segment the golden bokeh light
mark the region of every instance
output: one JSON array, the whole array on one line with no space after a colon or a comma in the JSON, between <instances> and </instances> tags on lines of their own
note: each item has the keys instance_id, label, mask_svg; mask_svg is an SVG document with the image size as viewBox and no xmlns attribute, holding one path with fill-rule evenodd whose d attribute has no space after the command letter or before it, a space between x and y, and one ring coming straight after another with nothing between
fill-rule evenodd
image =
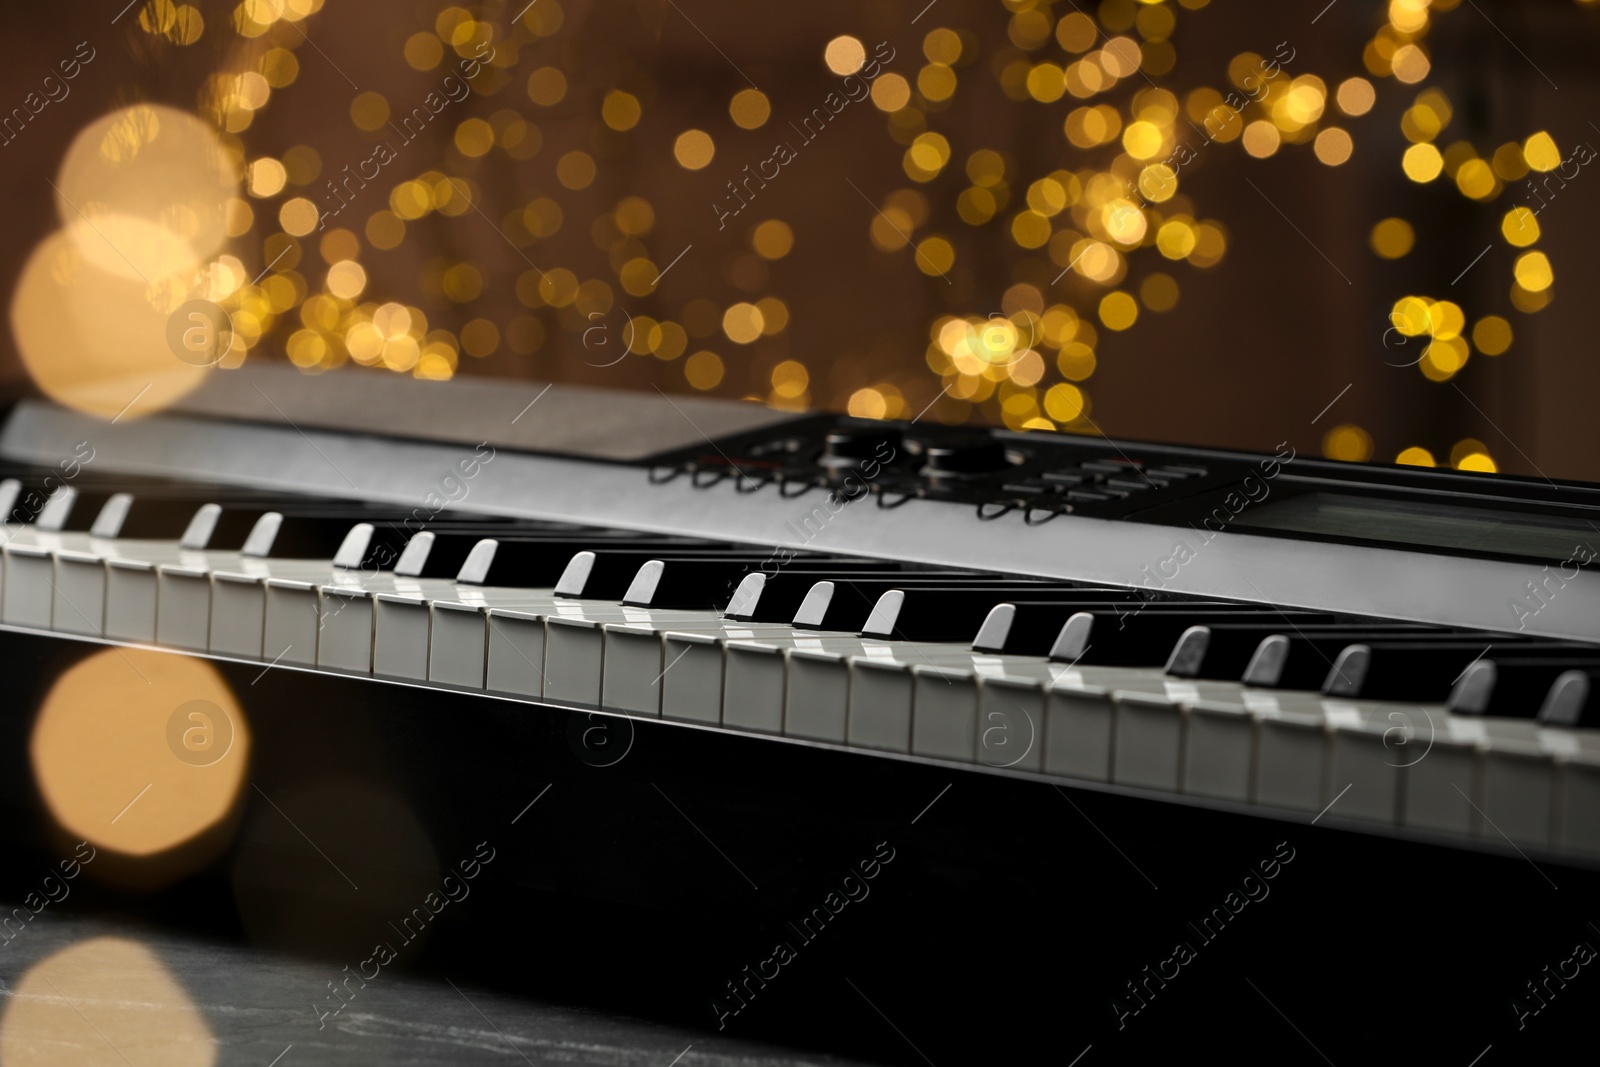
<instances>
[{"instance_id":1,"label":"golden bokeh light","mask_svg":"<svg viewBox=\"0 0 1600 1067\"><path fill-rule=\"evenodd\" d=\"M730 116L736 125L744 129L757 129L767 122L771 113L771 105L765 94L753 87L737 92L732 98L729 105Z\"/></svg>"},{"instance_id":2,"label":"golden bokeh light","mask_svg":"<svg viewBox=\"0 0 1600 1067\"><path fill-rule=\"evenodd\" d=\"M106 271L82 252L77 242L62 230L40 244L25 263L12 298L11 322L18 353L33 382L49 397L70 408L105 419L136 418L165 407L200 385L208 370L178 358L168 340L169 316L189 295L188 290L175 295L140 279Z\"/></svg>"},{"instance_id":3,"label":"golden bokeh light","mask_svg":"<svg viewBox=\"0 0 1600 1067\"><path fill-rule=\"evenodd\" d=\"M1545 253L1535 251L1523 254L1517 258L1513 271L1517 284L1527 291L1537 293L1549 288L1553 281L1553 270Z\"/></svg>"},{"instance_id":4,"label":"golden bokeh light","mask_svg":"<svg viewBox=\"0 0 1600 1067\"><path fill-rule=\"evenodd\" d=\"M1330 459L1353 462L1365 462L1371 458L1373 451L1373 443L1370 435L1362 427L1352 424L1341 424L1333 427L1324 434L1322 448L1324 456Z\"/></svg>"},{"instance_id":5,"label":"golden bokeh light","mask_svg":"<svg viewBox=\"0 0 1600 1067\"><path fill-rule=\"evenodd\" d=\"M1382 220L1373 226L1368 241L1376 254L1385 259L1397 259L1403 257L1412 250L1415 240L1414 230L1410 223L1401 218L1391 217Z\"/></svg>"},{"instance_id":6,"label":"golden bokeh light","mask_svg":"<svg viewBox=\"0 0 1600 1067\"><path fill-rule=\"evenodd\" d=\"M1477 350L1485 355L1497 356L1502 354L1510 348L1514 336L1510 323L1501 316L1490 315L1482 318L1474 326L1472 332L1472 343Z\"/></svg>"},{"instance_id":7,"label":"golden bokeh light","mask_svg":"<svg viewBox=\"0 0 1600 1067\"><path fill-rule=\"evenodd\" d=\"M240 707L220 674L207 661L131 647L94 652L64 672L46 695L34 725L30 745L31 762L38 787L53 818L69 834L104 849L134 857L150 856L189 842L217 826L231 813L245 780L250 750L249 732Z\"/></svg>"},{"instance_id":8,"label":"golden bokeh light","mask_svg":"<svg viewBox=\"0 0 1600 1067\"><path fill-rule=\"evenodd\" d=\"M1328 127L1318 133L1314 142L1314 150L1318 159L1325 164L1331 166L1341 165L1349 160L1353 151L1353 141L1348 131L1335 127Z\"/></svg>"},{"instance_id":9,"label":"golden bokeh light","mask_svg":"<svg viewBox=\"0 0 1600 1067\"><path fill-rule=\"evenodd\" d=\"M1437 148L1430 143L1414 144L1404 152L1401 163L1404 174L1414 182L1423 183L1431 182L1438 177L1444 167L1443 157Z\"/></svg>"},{"instance_id":10,"label":"golden bokeh light","mask_svg":"<svg viewBox=\"0 0 1600 1067\"><path fill-rule=\"evenodd\" d=\"M841 76L854 74L862 68L866 59L866 51L861 41L853 36L841 35L831 40L827 45L824 52L825 63L832 72Z\"/></svg>"},{"instance_id":11,"label":"golden bokeh light","mask_svg":"<svg viewBox=\"0 0 1600 1067\"><path fill-rule=\"evenodd\" d=\"M1410 446L1399 452L1394 460L1395 464L1426 467L1435 467L1437 464L1431 452L1419 446Z\"/></svg>"},{"instance_id":12,"label":"golden bokeh light","mask_svg":"<svg viewBox=\"0 0 1600 1067\"><path fill-rule=\"evenodd\" d=\"M690 129L679 135L674 143L674 155L678 163L687 170L701 170L710 164L715 154L715 144L710 135L704 131L696 129Z\"/></svg>"},{"instance_id":13,"label":"golden bokeh light","mask_svg":"<svg viewBox=\"0 0 1600 1067\"><path fill-rule=\"evenodd\" d=\"M1336 101L1341 111L1352 117L1364 115L1371 109L1377 96L1371 82L1361 77L1351 77L1340 83L1336 92Z\"/></svg>"}]
</instances>

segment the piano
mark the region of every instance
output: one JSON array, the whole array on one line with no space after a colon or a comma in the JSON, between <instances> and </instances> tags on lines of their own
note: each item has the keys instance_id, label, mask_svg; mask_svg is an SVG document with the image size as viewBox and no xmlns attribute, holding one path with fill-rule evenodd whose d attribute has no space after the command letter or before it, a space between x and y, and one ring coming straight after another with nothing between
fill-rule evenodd
<instances>
[{"instance_id":1,"label":"piano","mask_svg":"<svg viewBox=\"0 0 1600 1067\"><path fill-rule=\"evenodd\" d=\"M465 379L445 387L347 371L312 382L286 367L218 371L170 411L108 424L32 398L15 403L0 431L0 642L12 683L0 748L6 835L17 849L53 855L82 838L96 843L110 907L155 887L182 886L216 929L349 963L414 902L380 887L479 858L475 902L449 911L427 959L489 975L509 987L887 1062L954 1062L959 1055L1093 1062L1206 1046L1218 1025L1251 1027L1286 1062L1344 1062L1375 1045L1468 1063L1491 1047L1559 1048L1579 1026L1600 864L1600 486L1333 462L1299 456L787 413L704 399ZM95 792L72 753L125 744L126 756L103 765L129 796L150 776L148 808L204 767L214 811L202 825L135 832L144 793L103 826L71 791ZM115 701L156 701L161 767ZM320 991L307 1020L328 1025L347 1004Z\"/></svg>"}]
</instances>

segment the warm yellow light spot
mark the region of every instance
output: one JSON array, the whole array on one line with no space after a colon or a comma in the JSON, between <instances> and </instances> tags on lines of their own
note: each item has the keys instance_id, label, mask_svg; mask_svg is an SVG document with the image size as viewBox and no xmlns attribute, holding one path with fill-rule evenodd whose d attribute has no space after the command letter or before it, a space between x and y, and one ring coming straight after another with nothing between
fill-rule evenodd
<instances>
[{"instance_id":1,"label":"warm yellow light spot","mask_svg":"<svg viewBox=\"0 0 1600 1067\"><path fill-rule=\"evenodd\" d=\"M500 340L499 330L492 321L484 318L478 318L470 321L462 327L460 335L462 350L474 357L481 358L492 354L498 347Z\"/></svg>"},{"instance_id":2,"label":"warm yellow light spot","mask_svg":"<svg viewBox=\"0 0 1600 1067\"><path fill-rule=\"evenodd\" d=\"M1092 18L1081 11L1074 10L1061 18L1056 27L1056 37L1062 48L1071 53L1081 53L1090 49L1101 36L1100 30Z\"/></svg>"},{"instance_id":3,"label":"warm yellow light spot","mask_svg":"<svg viewBox=\"0 0 1600 1067\"><path fill-rule=\"evenodd\" d=\"M483 287L483 279L481 271L472 263L458 263L447 269L441 278L440 285L446 297L457 303L468 303L474 300L481 294Z\"/></svg>"},{"instance_id":4,"label":"warm yellow light spot","mask_svg":"<svg viewBox=\"0 0 1600 1067\"><path fill-rule=\"evenodd\" d=\"M1289 128L1298 128L1317 121L1322 115L1326 105L1326 96L1324 83L1312 74L1295 79L1282 101L1283 115Z\"/></svg>"},{"instance_id":5,"label":"warm yellow light spot","mask_svg":"<svg viewBox=\"0 0 1600 1067\"><path fill-rule=\"evenodd\" d=\"M556 174L559 182L567 189L576 190L587 188L594 180L596 173L596 164L591 156L582 151L572 151L563 155L557 163Z\"/></svg>"},{"instance_id":6,"label":"warm yellow light spot","mask_svg":"<svg viewBox=\"0 0 1600 1067\"><path fill-rule=\"evenodd\" d=\"M723 331L728 338L738 344L750 344L761 336L764 323L764 318L759 308L754 304L746 302L739 302L727 308L724 313L722 323Z\"/></svg>"},{"instance_id":7,"label":"warm yellow light spot","mask_svg":"<svg viewBox=\"0 0 1600 1067\"><path fill-rule=\"evenodd\" d=\"M1391 327L1404 336L1414 337L1432 332L1433 326L1430 303L1422 298L1411 296L1406 296L1397 301L1392 308L1390 316Z\"/></svg>"},{"instance_id":8,"label":"warm yellow light spot","mask_svg":"<svg viewBox=\"0 0 1600 1067\"><path fill-rule=\"evenodd\" d=\"M789 314L787 305L780 298L768 296L757 301L756 308L762 320L762 333L767 336L773 336L782 332L788 326Z\"/></svg>"},{"instance_id":9,"label":"warm yellow light spot","mask_svg":"<svg viewBox=\"0 0 1600 1067\"><path fill-rule=\"evenodd\" d=\"M1397 49L1390 60L1391 70L1398 81L1408 84L1415 84L1426 78L1431 68L1431 64L1426 54L1418 46L1408 43Z\"/></svg>"},{"instance_id":10,"label":"warm yellow light spot","mask_svg":"<svg viewBox=\"0 0 1600 1067\"><path fill-rule=\"evenodd\" d=\"M111 273L83 254L66 232L60 231L42 241L27 261L14 291L11 309L12 333L24 367L43 394L70 408L109 420L133 401L124 421L162 409L200 384L208 370L176 358L168 340L170 298L153 305L149 286L131 273Z\"/></svg>"},{"instance_id":11,"label":"warm yellow light spot","mask_svg":"<svg viewBox=\"0 0 1600 1067\"><path fill-rule=\"evenodd\" d=\"M1474 158L1465 161L1456 171L1455 179L1460 191L1470 198L1480 200L1493 196L1498 190L1498 185L1490 165L1482 159Z\"/></svg>"},{"instance_id":12,"label":"warm yellow light spot","mask_svg":"<svg viewBox=\"0 0 1600 1067\"><path fill-rule=\"evenodd\" d=\"M1422 143L1409 146L1402 158L1402 168L1407 177L1417 183L1427 183L1437 178L1443 168L1444 160L1438 149L1431 144Z\"/></svg>"},{"instance_id":13,"label":"warm yellow light spot","mask_svg":"<svg viewBox=\"0 0 1600 1067\"><path fill-rule=\"evenodd\" d=\"M1319 132L1314 141L1314 151L1320 161L1329 166L1337 166L1349 160L1353 150L1353 141L1348 132L1337 127L1328 127Z\"/></svg>"},{"instance_id":14,"label":"warm yellow light spot","mask_svg":"<svg viewBox=\"0 0 1600 1067\"><path fill-rule=\"evenodd\" d=\"M1403 450L1396 456L1395 463L1402 465L1409 465L1425 467L1435 467L1437 464L1431 452L1419 446L1412 446Z\"/></svg>"},{"instance_id":15,"label":"warm yellow light spot","mask_svg":"<svg viewBox=\"0 0 1600 1067\"><path fill-rule=\"evenodd\" d=\"M952 65L959 61L962 55L963 48L961 36L955 31L947 28L940 28L929 32L925 37L923 43L923 53L927 61Z\"/></svg>"},{"instance_id":16,"label":"warm yellow light spot","mask_svg":"<svg viewBox=\"0 0 1600 1067\"><path fill-rule=\"evenodd\" d=\"M685 378L692 387L702 390L712 389L721 382L724 375L723 361L714 353L708 350L702 350L691 355L684 363Z\"/></svg>"},{"instance_id":17,"label":"warm yellow light spot","mask_svg":"<svg viewBox=\"0 0 1600 1067\"><path fill-rule=\"evenodd\" d=\"M1492 155L1492 165L1496 174L1502 181L1509 182L1519 181L1526 175L1529 169L1521 146L1512 141L1501 145Z\"/></svg>"},{"instance_id":18,"label":"warm yellow light spot","mask_svg":"<svg viewBox=\"0 0 1600 1067\"><path fill-rule=\"evenodd\" d=\"M236 197L227 201L225 211L225 231L229 237L239 237L249 232L254 225L254 212L247 201Z\"/></svg>"},{"instance_id":19,"label":"warm yellow light spot","mask_svg":"<svg viewBox=\"0 0 1600 1067\"><path fill-rule=\"evenodd\" d=\"M1196 237L1194 229L1184 221L1175 219L1163 224L1157 232L1157 247L1164 257L1175 260L1185 258L1195 249Z\"/></svg>"},{"instance_id":20,"label":"warm yellow light spot","mask_svg":"<svg viewBox=\"0 0 1600 1067\"><path fill-rule=\"evenodd\" d=\"M311 200L303 197L296 197L285 202L281 207L279 213L279 224L285 232L295 236L303 236L312 232L317 226L320 216L317 208Z\"/></svg>"},{"instance_id":21,"label":"warm yellow light spot","mask_svg":"<svg viewBox=\"0 0 1600 1067\"><path fill-rule=\"evenodd\" d=\"M636 96L622 90L613 90L604 97L601 111L602 119L609 128L618 131L625 131L633 128L640 120L642 113L641 104Z\"/></svg>"},{"instance_id":22,"label":"warm yellow light spot","mask_svg":"<svg viewBox=\"0 0 1600 1067\"><path fill-rule=\"evenodd\" d=\"M1082 416L1084 405L1084 395L1079 388L1068 383L1059 383L1052 386L1046 391L1043 402L1044 411L1053 419L1061 423L1068 423Z\"/></svg>"},{"instance_id":23,"label":"warm yellow light spot","mask_svg":"<svg viewBox=\"0 0 1600 1067\"><path fill-rule=\"evenodd\" d=\"M52 817L75 838L128 855L149 856L188 842L225 819L237 800L248 767L251 741L242 711L223 677L204 660L132 648L94 652L60 675L43 701L33 728L30 751L35 780Z\"/></svg>"},{"instance_id":24,"label":"warm yellow light spot","mask_svg":"<svg viewBox=\"0 0 1600 1067\"><path fill-rule=\"evenodd\" d=\"M407 62L412 68L420 71L433 70L442 59L443 49L442 43L436 35L425 30L412 35L404 44L404 55Z\"/></svg>"},{"instance_id":25,"label":"warm yellow light spot","mask_svg":"<svg viewBox=\"0 0 1600 1067\"><path fill-rule=\"evenodd\" d=\"M1134 246L1142 241L1147 231L1148 222L1139 207L1130 201L1119 198L1108 202L1102 210L1102 222L1109 237L1119 244L1126 246Z\"/></svg>"},{"instance_id":26,"label":"warm yellow light spot","mask_svg":"<svg viewBox=\"0 0 1600 1067\"><path fill-rule=\"evenodd\" d=\"M773 391L781 397L794 398L803 395L809 387L809 375L804 365L794 360L785 360L774 367L771 377Z\"/></svg>"},{"instance_id":27,"label":"warm yellow light spot","mask_svg":"<svg viewBox=\"0 0 1600 1067\"><path fill-rule=\"evenodd\" d=\"M895 73L887 73L882 75L872 83L871 98L875 106L886 112L895 112L906 106L910 100L910 86L904 77Z\"/></svg>"},{"instance_id":28,"label":"warm yellow light spot","mask_svg":"<svg viewBox=\"0 0 1600 1067\"><path fill-rule=\"evenodd\" d=\"M1508 350L1513 340L1513 332L1510 323L1503 317L1491 315L1480 319L1474 326L1472 332L1472 342L1478 351L1489 356L1498 356Z\"/></svg>"},{"instance_id":29,"label":"warm yellow light spot","mask_svg":"<svg viewBox=\"0 0 1600 1067\"><path fill-rule=\"evenodd\" d=\"M1158 203L1168 201L1178 190L1178 180L1175 170L1166 163L1154 163L1142 169L1138 179L1138 190L1149 202Z\"/></svg>"},{"instance_id":30,"label":"warm yellow light spot","mask_svg":"<svg viewBox=\"0 0 1600 1067\"><path fill-rule=\"evenodd\" d=\"M1045 62L1033 67L1027 75L1026 84L1029 95L1036 101L1048 103L1058 100L1064 95L1066 88L1063 69L1054 63Z\"/></svg>"},{"instance_id":31,"label":"warm yellow light spot","mask_svg":"<svg viewBox=\"0 0 1600 1067\"><path fill-rule=\"evenodd\" d=\"M325 262L332 264L342 260L353 259L359 254L360 246L359 241L353 232L342 228L335 228L325 232L319 244L318 249Z\"/></svg>"},{"instance_id":32,"label":"warm yellow light spot","mask_svg":"<svg viewBox=\"0 0 1600 1067\"><path fill-rule=\"evenodd\" d=\"M847 411L851 416L860 418L879 419L886 417L888 409L887 398L876 388L863 388L855 391L850 397L847 404Z\"/></svg>"},{"instance_id":33,"label":"warm yellow light spot","mask_svg":"<svg viewBox=\"0 0 1600 1067\"><path fill-rule=\"evenodd\" d=\"M782 258L788 254L792 248L794 239L793 231L789 225L781 220L771 219L760 223L753 231L751 241L753 249L764 259L775 260Z\"/></svg>"},{"instance_id":34,"label":"warm yellow light spot","mask_svg":"<svg viewBox=\"0 0 1600 1067\"><path fill-rule=\"evenodd\" d=\"M1527 164L1531 169L1541 172L1548 172L1557 168L1561 162L1560 154L1554 141L1547 132L1541 131L1532 135L1524 142L1523 154Z\"/></svg>"},{"instance_id":35,"label":"warm yellow light spot","mask_svg":"<svg viewBox=\"0 0 1600 1067\"><path fill-rule=\"evenodd\" d=\"M1337 90L1336 99L1339 107L1346 115L1357 116L1366 114L1375 103L1375 91L1371 82L1362 77L1352 77L1340 83Z\"/></svg>"},{"instance_id":36,"label":"warm yellow light spot","mask_svg":"<svg viewBox=\"0 0 1600 1067\"><path fill-rule=\"evenodd\" d=\"M1427 346L1423 357L1418 364L1418 370L1426 377L1434 381L1445 381L1458 372L1466 363L1470 355L1470 350L1465 341L1458 337L1435 340Z\"/></svg>"},{"instance_id":37,"label":"warm yellow light spot","mask_svg":"<svg viewBox=\"0 0 1600 1067\"><path fill-rule=\"evenodd\" d=\"M364 227L367 240L373 247L383 250L389 250L399 246L405 236L405 224L396 214L388 210L382 210L370 215Z\"/></svg>"},{"instance_id":38,"label":"warm yellow light spot","mask_svg":"<svg viewBox=\"0 0 1600 1067\"><path fill-rule=\"evenodd\" d=\"M1545 253L1534 251L1519 256L1514 266L1514 276L1517 282L1522 288L1531 292L1540 292L1548 288L1553 282L1553 270Z\"/></svg>"},{"instance_id":39,"label":"warm yellow light spot","mask_svg":"<svg viewBox=\"0 0 1600 1067\"><path fill-rule=\"evenodd\" d=\"M1101 321L1107 328L1119 331L1129 329L1138 318L1138 306L1132 295L1119 290L1106 294L1101 300L1099 306L1099 316Z\"/></svg>"},{"instance_id":40,"label":"warm yellow light spot","mask_svg":"<svg viewBox=\"0 0 1600 1067\"><path fill-rule=\"evenodd\" d=\"M954 70L946 65L934 63L925 66L918 72L917 83L918 91L930 101L937 102L947 100L954 94L958 80Z\"/></svg>"},{"instance_id":41,"label":"warm yellow light spot","mask_svg":"<svg viewBox=\"0 0 1600 1067\"><path fill-rule=\"evenodd\" d=\"M260 198L271 197L281 192L287 180L287 173L282 163L272 157L264 157L251 162L247 172L247 187L251 195Z\"/></svg>"},{"instance_id":42,"label":"warm yellow light spot","mask_svg":"<svg viewBox=\"0 0 1600 1067\"><path fill-rule=\"evenodd\" d=\"M690 129L677 136L674 147L674 154L677 161L684 168L690 170L699 170L709 165L715 155L715 146L710 134L698 129Z\"/></svg>"},{"instance_id":43,"label":"warm yellow light spot","mask_svg":"<svg viewBox=\"0 0 1600 1067\"><path fill-rule=\"evenodd\" d=\"M753 87L739 91L732 97L729 107L730 115L736 125L744 129L757 129L768 121L771 111L770 103L765 94Z\"/></svg>"},{"instance_id":44,"label":"warm yellow light spot","mask_svg":"<svg viewBox=\"0 0 1600 1067\"><path fill-rule=\"evenodd\" d=\"M1142 161L1151 160L1161 153L1164 140L1162 129L1153 122L1141 120L1129 124L1124 130L1122 138L1123 146L1132 157Z\"/></svg>"},{"instance_id":45,"label":"warm yellow light spot","mask_svg":"<svg viewBox=\"0 0 1600 1067\"><path fill-rule=\"evenodd\" d=\"M563 72L553 67L543 67L535 70L529 75L526 90L530 100L537 105L548 107L557 104L567 95L567 80Z\"/></svg>"},{"instance_id":46,"label":"warm yellow light spot","mask_svg":"<svg viewBox=\"0 0 1600 1067\"><path fill-rule=\"evenodd\" d=\"M1331 428L1324 436L1322 446L1324 456L1329 459L1353 462L1365 462L1372 456L1373 443L1369 434L1361 427L1351 424L1342 424Z\"/></svg>"},{"instance_id":47,"label":"warm yellow light spot","mask_svg":"<svg viewBox=\"0 0 1600 1067\"><path fill-rule=\"evenodd\" d=\"M1390 217L1382 220L1373 227L1369 239L1373 251L1379 256L1386 259L1397 259L1409 253L1414 245L1414 229L1405 219Z\"/></svg>"},{"instance_id":48,"label":"warm yellow light spot","mask_svg":"<svg viewBox=\"0 0 1600 1067\"><path fill-rule=\"evenodd\" d=\"M1030 209L1018 213L1013 217L1011 226L1012 238L1019 247L1033 249L1041 247L1049 241L1052 230L1051 224L1048 218Z\"/></svg>"},{"instance_id":49,"label":"warm yellow light spot","mask_svg":"<svg viewBox=\"0 0 1600 1067\"><path fill-rule=\"evenodd\" d=\"M390 107L385 97L380 93L373 91L359 93L350 104L350 113L352 121L358 128L369 131L380 129L389 121Z\"/></svg>"},{"instance_id":50,"label":"warm yellow light spot","mask_svg":"<svg viewBox=\"0 0 1600 1067\"><path fill-rule=\"evenodd\" d=\"M918 268L927 275L942 275L954 265L955 253L954 248L948 240L939 236L931 236L918 243L915 258Z\"/></svg>"},{"instance_id":51,"label":"warm yellow light spot","mask_svg":"<svg viewBox=\"0 0 1600 1067\"><path fill-rule=\"evenodd\" d=\"M329 269L325 284L329 293L343 299L356 299L365 288L367 279L364 269L356 260L346 260L333 264Z\"/></svg>"},{"instance_id":52,"label":"warm yellow light spot","mask_svg":"<svg viewBox=\"0 0 1600 1067\"><path fill-rule=\"evenodd\" d=\"M840 76L853 74L860 70L865 63L866 51L861 41L852 36L842 35L832 39L825 48L824 57L825 63L832 72Z\"/></svg>"},{"instance_id":53,"label":"warm yellow light spot","mask_svg":"<svg viewBox=\"0 0 1600 1067\"><path fill-rule=\"evenodd\" d=\"M1497 473L1497 466L1493 459L1484 451L1469 451L1459 457L1455 462L1457 470L1490 473Z\"/></svg>"},{"instance_id":54,"label":"warm yellow light spot","mask_svg":"<svg viewBox=\"0 0 1600 1067\"><path fill-rule=\"evenodd\" d=\"M1445 340L1458 337L1465 328L1465 316L1460 306L1451 301L1446 300L1428 303L1428 318L1431 333L1436 339Z\"/></svg>"},{"instance_id":55,"label":"warm yellow light spot","mask_svg":"<svg viewBox=\"0 0 1600 1067\"><path fill-rule=\"evenodd\" d=\"M1246 152L1255 158L1265 158L1271 156L1278 150L1281 140L1280 132L1272 122L1265 120L1256 120L1246 125L1242 137L1242 143Z\"/></svg>"},{"instance_id":56,"label":"warm yellow light spot","mask_svg":"<svg viewBox=\"0 0 1600 1067\"><path fill-rule=\"evenodd\" d=\"M1164 273L1158 272L1148 276L1141 282L1139 293L1141 302L1149 309L1156 312L1168 312L1177 305L1179 298L1179 288L1177 282L1170 276Z\"/></svg>"},{"instance_id":57,"label":"warm yellow light spot","mask_svg":"<svg viewBox=\"0 0 1600 1067\"><path fill-rule=\"evenodd\" d=\"M458 151L470 158L482 157L493 147L494 139L493 129L488 122L480 118L468 118L457 127L454 136L454 142Z\"/></svg>"}]
</instances>

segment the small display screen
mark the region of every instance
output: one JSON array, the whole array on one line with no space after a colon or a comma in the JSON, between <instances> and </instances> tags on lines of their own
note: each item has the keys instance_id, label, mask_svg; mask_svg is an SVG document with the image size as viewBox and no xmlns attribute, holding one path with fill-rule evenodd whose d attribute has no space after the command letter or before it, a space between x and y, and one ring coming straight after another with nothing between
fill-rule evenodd
<instances>
[{"instance_id":1,"label":"small display screen","mask_svg":"<svg viewBox=\"0 0 1600 1067\"><path fill-rule=\"evenodd\" d=\"M1600 555L1592 546L1600 544L1600 532L1583 520L1524 514L1512 511L1393 500L1324 491L1314 491L1246 507L1234 520L1237 525L1431 548L1454 549L1483 554L1519 556L1549 561L1588 560Z\"/></svg>"}]
</instances>

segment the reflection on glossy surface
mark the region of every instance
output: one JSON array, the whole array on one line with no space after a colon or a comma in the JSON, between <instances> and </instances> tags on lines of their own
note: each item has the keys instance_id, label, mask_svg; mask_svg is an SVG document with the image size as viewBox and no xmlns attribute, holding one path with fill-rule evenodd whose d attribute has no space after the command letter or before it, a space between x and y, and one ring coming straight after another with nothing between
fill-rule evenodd
<instances>
[{"instance_id":1,"label":"reflection on glossy surface","mask_svg":"<svg viewBox=\"0 0 1600 1067\"><path fill-rule=\"evenodd\" d=\"M237 701L220 675L204 660L131 648L111 648L90 655L63 673L45 698L33 730L30 753L36 780L50 813L69 835L135 858L151 856L193 840L222 824L238 798L249 762L250 735Z\"/></svg>"},{"instance_id":2,"label":"reflection on glossy surface","mask_svg":"<svg viewBox=\"0 0 1600 1067\"><path fill-rule=\"evenodd\" d=\"M15 984L0 1023L0 1062L33 1067L92 1067L133 1064L161 1064L165 1067L208 1067L216 1061L217 1043L199 1008L157 955L141 944L119 937L96 937L69 946L35 963Z\"/></svg>"}]
</instances>

